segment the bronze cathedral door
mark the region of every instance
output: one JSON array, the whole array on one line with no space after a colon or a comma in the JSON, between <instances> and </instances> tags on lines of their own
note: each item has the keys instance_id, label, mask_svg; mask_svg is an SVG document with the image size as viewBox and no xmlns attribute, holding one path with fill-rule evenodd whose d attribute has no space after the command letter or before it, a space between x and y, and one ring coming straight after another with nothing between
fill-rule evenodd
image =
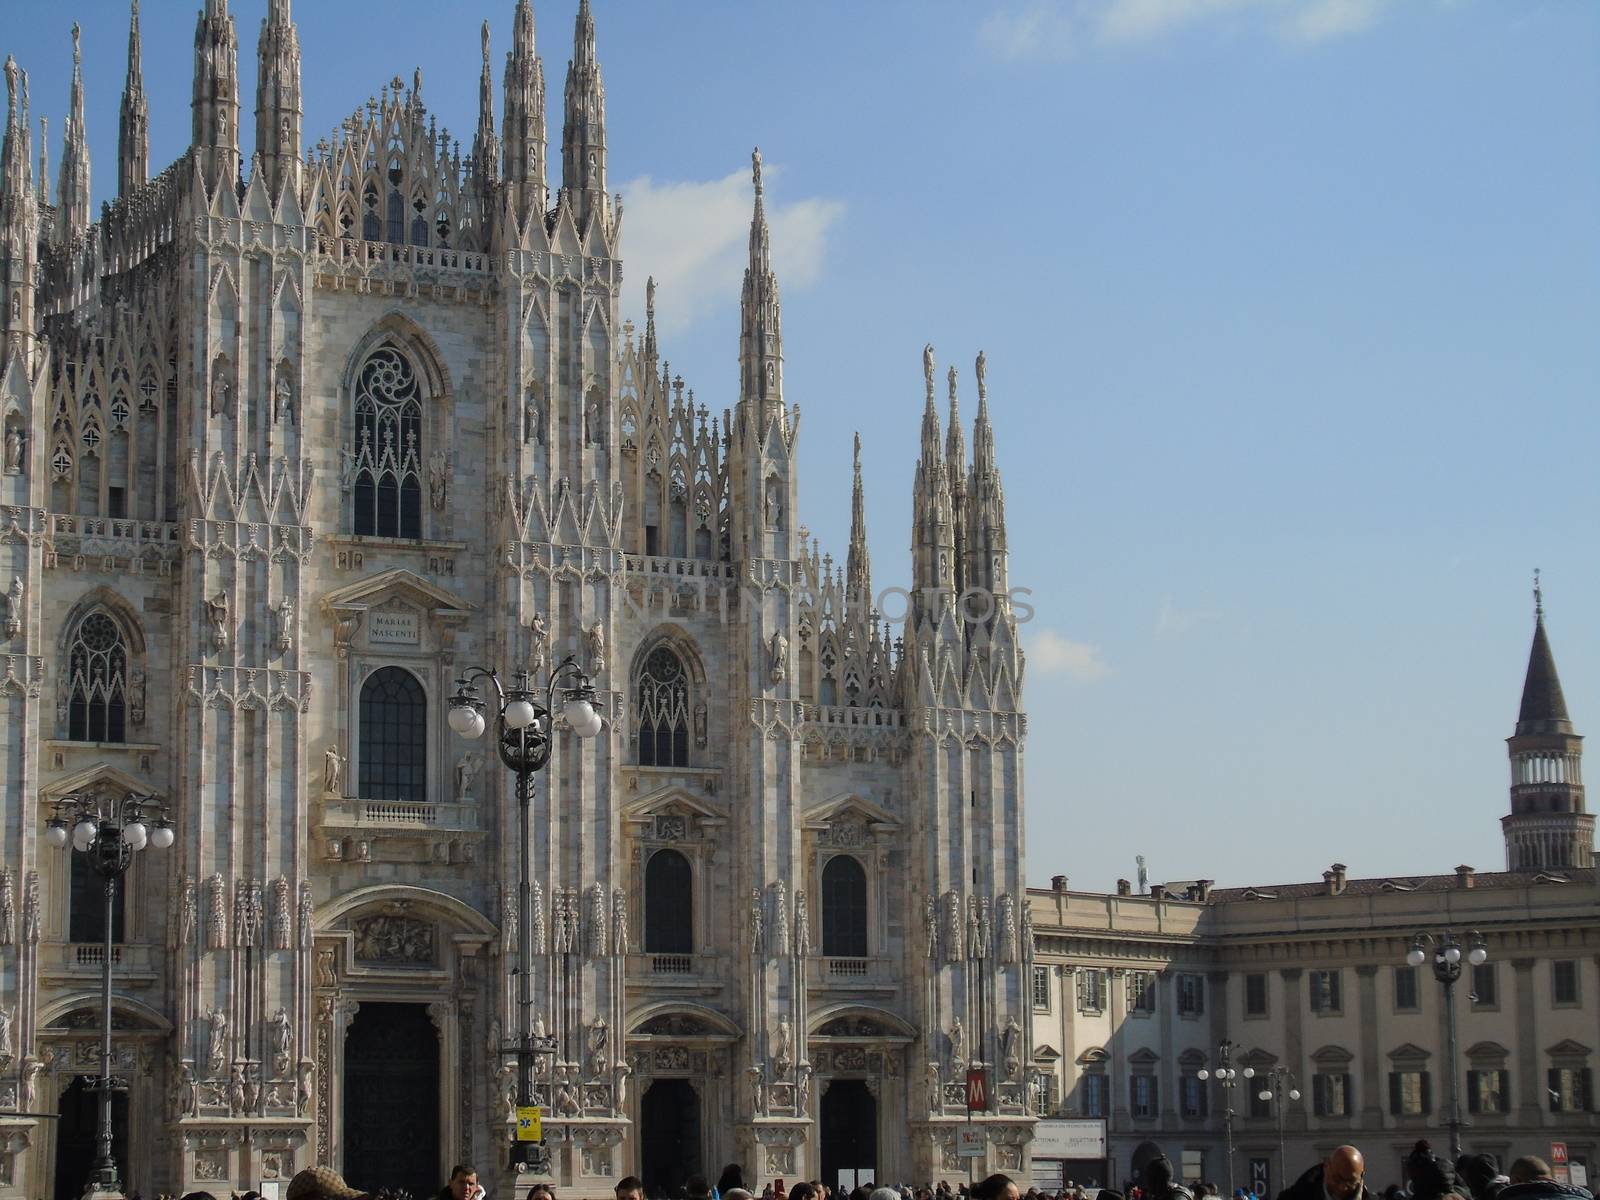
<instances>
[{"instance_id":1,"label":"bronze cathedral door","mask_svg":"<svg viewBox=\"0 0 1600 1200\"><path fill-rule=\"evenodd\" d=\"M350 1184L365 1191L404 1189L414 1197L432 1196L442 1184L440 1153L440 1051L438 1033L423 1004L362 1002L349 1028L344 1054L343 1175Z\"/></svg>"}]
</instances>

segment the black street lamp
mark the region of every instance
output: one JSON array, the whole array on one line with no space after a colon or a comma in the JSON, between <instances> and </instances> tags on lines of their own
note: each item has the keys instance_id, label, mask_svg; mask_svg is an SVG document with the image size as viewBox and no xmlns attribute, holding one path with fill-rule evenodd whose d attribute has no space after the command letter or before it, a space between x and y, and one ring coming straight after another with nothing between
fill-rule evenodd
<instances>
[{"instance_id":1,"label":"black street lamp","mask_svg":"<svg viewBox=\"0 0 1600 1200\"><path fill-rule=\"evenodd\" d=\"M100 1117L96 1156L87 1180L87 1192L118 1193L122 1191L113 1150L113 1092L126 1090L126 1083L113 1075L112 1016L112 980L114 960L115 904L119 880L132 863L133 855L149 846L166 850L176 839L165 805L148 795L128 794L119 799L103 794L72 794L58 799L45 831L46 842L59 850L68 847L85 855L92 870L104 883L104 934L102 964L102 1031L99 1077L89 1086L99 1094Z\"/></svg>"},{"instance_id":2,"label":"black street lamp","mask_svg":"<svg viewBox=\"0 0 1600 1200\"><path fill-rule=\"evenodd\" d=\"M555 721L559 711L567 726L581 738L595 737L605 724L595 706L596 692L587 675L579 668L573 655L556 664L542 688L530 680L528 672L518 672L514 685L505 688L494 670L475 666L458 680L457 692L450 701L449 723L456 734L472 740L482 735L487 726L485 701L478 695L477 682L487 679L494 690L494 728L497 751L504 766L515 773L519 819L518 1108L534 1105L534 1062L537 1054L551 1052L550 1039L534 1036L532 980L533 942L531 836L532 775L548 766L555 741ZM513 1168L532 1166L525 1152L526 1142L515 1141L511 1152ZM562 702L558 710L556 695L559 690Z\"/></svg>"},{"instance_id":3,"label":"black street lamp","mask_svg":"<svg viewBox=\"0 0 1600 1200\"><path fill-rule=\"evenodd\" d=\"M1288 1101L1300 1101L1301 1093L1297 1087L1293 1071L1286 1067L1275 1066L1263 1075L1263 1085L1257 1097L1266 1102L1275 1103L1277 1123L1279 1162L1279 1179L1278 1188L1280 1192L1289 1185L1286 1169L1285 1140L1285 1119Z\"/></svg>"},{"instance_id":4,"label":"black street lamp","mask_svg":"<svg viewBox=\"0 0 1600 1200\"><path fill-rule=\"evenodd\" d=\"M1228 1194L1231 1198L1235 1191L1234 1164L1232 1092L1240 1079L1248 1080L1254 1077L1254 1069L1246 1065L1242 1071L1231 1067L1232 1042L1225 1039L1218 1046L1218 1065L1213 1072L1203 1067L1195 1073L1203 1083L1214 1075L1223 1090L1226 1169L1228 1182Z\"/></svg>"},{"instance_id":5,"label":"black street lamp","mask_svg":"<svg viewBox=\"0 0 1600 1200\"><path fill-rule=\"evenodd\" d=\"M1462 1154L1458 1059L1457 1017L1453 989L1462 973L1463 946L1453 931L1446 930L1437 935L1421 931L1416 934L1406 957L1407 964L1418 968L1427 960L1431 946L1433 972L1443 989L1446 1010L1447 1038L1446 1069L1448 1073L1450 1112L1448 1124L1451 1163L1458 1161ZM1465 957L1472 966L1482 965L1488 957L1485 939L1477 931L1466 931Z\"/></svg>"}]
</instances>

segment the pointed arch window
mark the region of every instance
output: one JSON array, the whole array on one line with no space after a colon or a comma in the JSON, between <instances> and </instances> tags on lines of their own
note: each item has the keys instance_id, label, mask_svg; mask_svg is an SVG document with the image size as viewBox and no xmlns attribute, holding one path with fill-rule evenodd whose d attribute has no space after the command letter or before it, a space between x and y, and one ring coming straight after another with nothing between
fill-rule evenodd
<instances>
[{"instance_id":1,"label":"pointed arch window","mask_svg":"<svg viewBox=\"0 0 1600 1200\"><path fill-rule=\"evenodd\" d=\"M824 868L822 877L823 907L823 954L830 957L866 957L868 953L867 923L867 888L865 872L858 859L843 853L831 858Z\"/></svg>"},{"instance_id":2,"label":"pointed arch window","mask_svg":"<svg viewBox=\"0 0 1600 1200\"><path fill-rule=\"evenodd\" d=\"M410 360L395 347L386 345L375 350L360 368L355 389L354 502L354 530L355 534L416 539L422 535L422 392Z\"/></svg>"},{"instance_id":3,"label":"pointed arch window","mask_svg":"<svg viewBox=\"0 0 1600 1200\"><path fill-rule=\"evenodd\" d=\"M381 667L363 683L360 698L360 751L358 791L362 799L392 801L423 801L427 799L426 768L428 727L426 695L415 675L400 667Z\"/></svg>"},{"instance_id":4,"label":"pointed arch window","mask_svg":"<svg viewBox=\"0 0 1600 1200\"><path fill-rule=\"evenodd\" d=\"M639 674L636 692L636 727L638 731L638 761L640 766L687 766L689 761L690 700L687 671L681 658L669 647L662 645L650 651Z\"/></svg>"},{"instance_id":5,"label":"pointed arch window","mask_svg":"<svg viewBox=\"0 0 1600 1200\"><path fill-rule=\"evenodd\" d=\"M106 612L97 610L88 614L79 624L70 646L68 656L69 669L68 740L119 743L125 741L127 684L129 655L123 631Z\"/></svg>"},{"instance_id":6,"label":"pointed arch window","mask_svg":"<svg viewBox=\"0 0 1600 1200\"><path fill-rule=\"evenodd\" d=\"M675 850L663 849L655 852L646 864L645 891L645 952L651 954L693 954L693 919L692 869L686 857Z\"/></svg>"}]
</instances>

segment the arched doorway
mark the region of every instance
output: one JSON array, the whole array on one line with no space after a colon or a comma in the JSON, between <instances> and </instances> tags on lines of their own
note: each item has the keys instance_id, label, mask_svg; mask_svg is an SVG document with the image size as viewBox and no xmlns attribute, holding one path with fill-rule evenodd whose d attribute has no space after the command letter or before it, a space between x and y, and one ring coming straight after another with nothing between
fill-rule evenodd
<instances>
[{"instance_id":1,"label":"arched doorway","mask_svg":"<svg viewBox=\"0 0 1600 1200\"><path fill-rule=\"evenodd\" d=\"M60 1116L56 1137L54 1168L54 1200L80 1200L97 1152L100 1113L99 1094L92 1090L87 1077L79 1076L74 1078L61 1094L58 1110ZM132 1166L128 1158L128 1105L126 1092L115 1092L113 1096L113 1154L118 1164L120 1180L125 1190L131 1187Z\"/></svg>"},{"instance_id":2,"label":"arched doorway","mask_svg":"<svg viewBox=\"0 0 1600 1200\"><path fill-rule=\"evenodd\" d=\"M352 1185L368 1192L383 1189L407 1190L415 1198L434 1194L441 1178L440 1139L440 1070L438 1033L423 1004L362 1002L349 1028L344 1054L343 1175Z\"/></svg>"},{"instance_id":3,"label":"arched doorway","mask_svg":"<svg viewBox=\"0 0 1600 1200\"><path fill-rule=\"evenodd\" d=\"M1157 1143L1146 1141L1138 1145L1133 1154L1131 1164L1131 1176L1132 1180L1142 1185L1144 1172L1149 1163L1162 1156L1162 1149Z\"/></svg>"},{"instance_id":4,"label":"arched doorway","mask_svg":"<svg viewBox=\"0 0 1600 1200\"><path fill-rule=\"evenodd\" d=\"M704 1173L701 1158L701 1098L687 1079L656 1079L640 1097L640 1117L641 1176L648 1198L677 1196L691 1176Z\"/></svg>"},{"instance_id":5,"label":"arched doorway","mask_svg":"<svg viewBox=\"0 0 1600 1200\"><path fill-rule=\"evenodd\" d=\"M839 1171L854 1172L854 1184L876 1180L878 1112L876 1100L863 1079L838 1079L831 1083L821 1097L819 1128L821 1179L831 1187L839 1188Z\"/></svg>"}]
</instances>

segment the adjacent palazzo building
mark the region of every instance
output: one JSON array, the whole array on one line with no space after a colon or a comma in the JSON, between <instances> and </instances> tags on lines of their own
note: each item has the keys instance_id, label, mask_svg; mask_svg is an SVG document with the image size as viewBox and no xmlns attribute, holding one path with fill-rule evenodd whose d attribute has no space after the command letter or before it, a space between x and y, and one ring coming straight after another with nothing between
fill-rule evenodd
<instances>
[{"instance_id":1,"label":"adjacent palazzo building","mask_svg":"<svg viewBox=\"0 0 1600 1200\"><path fill-rule=\"evenodd\" d=\"M1579 738L1569 716L1540 609L1516 724L1509 741L1511 812L1502 819L1507 869L1370 878L1334 863L1320 881L1218 889L1205 879L1101 895L1071 890L1063 875L1052 889L1030 893L1037 941L1031 992L1041 1120L1032 1150L1035 1179L1123 1184L1164 1152L1187 1178L1229 1182L1225 1110L1232 1108L1233 1183L1271 1195L1335 1146L1353 1142L1367 1155L1369 1184L1401 1182L1400 1162L1420 1137L1447 1151L1452 1071L1458 1088L1465 1149L1494 1155L1503 1167L1520 1154L1550 1155L1552 1142L1564 1142L1573 1165L1600 1166L1600 1117L1592 1084L1600 1035L1600 881L1594 869L1594 817L1586 811ZM1405 961L1415 933L1481 933L1489 956L1455 984L1459 1053L1451 1060L1442 989L1428 961L1416 968ZM1214 1078L1223 1041L1231 1042L1231 1066L1256 1073L1227 1091Z\"/></svg>"},{"instance_id":2,"label":"adjacent palazzo building","mask_svg":"<svg viewBox=\"0 0 1600 1200\"><path fill-rule=\"evenodd\" d=\"M74 1196L84 1175L103 922L82 857L48 849L39 834L57 798L93 791L150 793L172 807L179 842L135 861L114 926L116 1053L131 1090L116 1106L125 1184L145 1195L267 1186L316 1161L364 1186L432 1190L455 1160L502 1171L511 1129L513 972L533 972L539 1027L556 1040L538 1080L556 1178L580 1195L640 1172L654 1188L737 1159L757 1178L863 1173L898 1180L952 1173L967 1065L990 1062L995 1086L979 1171L1026 1165L1029 915L1022 875L1022 662L1008 593L1005 518L980 353L969 455L957 409L958 378L925 351L914 479L914 601L902 627L875 611L858 457L851 537L841 571L800 525L799 411L785 395L781 309L756 156L736 388L716 416L668 366L656 339L654 285L639 328L619 312L624 199L609 192L605 104L593 13L580 3L561 101L560 162L547 165L546 86L529 0L517 3L498 89L486 24L476 134L465 148L437 128L418 77L388 81L314 144L302 136L300 42L288 0L271 0L258 37L252 145L242 136L237 31L226 0L206 0L195 33L191 146L152 177L135 3L112 203L92 212L82 64L76 61L55 186L31 121L26 74L10 59L0 186L0 580L4 580L0 833L0 1197ZM542 672L570 653L595 677L607 721L593 742L563 732L536 792L533 844L519 847L509 776L444 721L454 679L471 664ZM533 962L518 962L512 887L525 853L539 882Z\"/></svg>"}]
</instances>

